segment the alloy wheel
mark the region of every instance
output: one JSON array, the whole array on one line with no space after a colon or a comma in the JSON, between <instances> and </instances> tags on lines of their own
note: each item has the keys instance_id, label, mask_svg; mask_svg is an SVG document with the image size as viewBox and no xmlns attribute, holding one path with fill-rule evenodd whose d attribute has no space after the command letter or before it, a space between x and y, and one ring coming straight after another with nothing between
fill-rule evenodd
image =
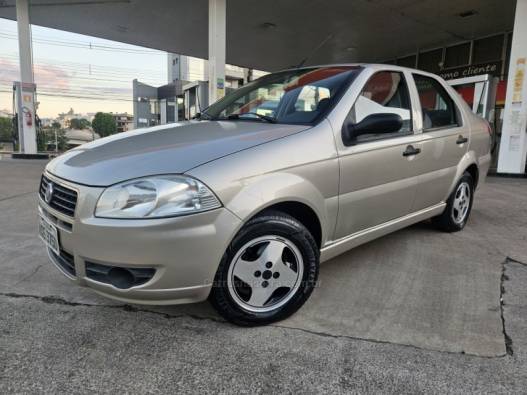
<instances>
[{"instance_id":1,"label":"alloy wheel","mask_svg":"<svg viewBox=\"0 0 527 395\"><path fill-rule=\"evenodd\" d=\"M244 245L233 258L229 267L228 280L228 288L230 296L241 308L254 312L267 312L284 305L292 298L300 286L304 270L304 263L299 249L289 240L283 237L271 235L254 239Z\"/></svg>"},{"instance_id":2,"label":"alloy wheel","mask_svg":"<svg viewBox=\"0 0 527 395\"><path fill-rule=\"evenodd\" d=\"M470 207L471 199L471 192L469 184L467 182L463 182L459 184L459 185L454 196L451 215L453 220L456 224L460 224L464 222L467 216Z\"/></svg>"}]
</instances>

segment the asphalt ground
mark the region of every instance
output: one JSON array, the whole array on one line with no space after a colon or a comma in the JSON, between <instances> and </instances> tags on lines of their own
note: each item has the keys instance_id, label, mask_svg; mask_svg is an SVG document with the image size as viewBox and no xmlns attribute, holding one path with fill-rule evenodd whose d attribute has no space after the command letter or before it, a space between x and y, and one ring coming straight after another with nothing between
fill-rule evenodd
<instances>
[{"instance_id":1,"label":"asphalt ground","mask_svg":"<svg viewBox=\"0 0 527 395\"><path fill-rule=\"evenodd\" d=\"M429 223L418 224L362 246L321 266L320 284L306 305L290 319L263 328L239 328L225 322L206 303L164 307L129 306L100 297L90 290L72 285L49 261L36 234L36 212L38 179L46 162L3 159L0 163L0 372L0 393L57 393L114 392L145 393L190 392L266 393L278 391L310 393L345 392L408 393L437 392L459 393L476 392L526 393L527 382L527 179L492 178L478 191L470 222L462 233L451 234L438 233Z\"/></svg>"}]
</instances>

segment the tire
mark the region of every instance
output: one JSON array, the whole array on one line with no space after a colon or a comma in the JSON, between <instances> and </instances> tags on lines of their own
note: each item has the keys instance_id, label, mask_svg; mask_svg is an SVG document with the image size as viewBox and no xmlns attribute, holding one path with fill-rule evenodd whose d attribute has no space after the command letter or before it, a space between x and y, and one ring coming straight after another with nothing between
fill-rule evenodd
<instances>
[{"instance_id":1,"label":"tire","mask_svg":"<svg viewBox=\"0 0 527 395\"><path fill-rule=\"evenodd\" d=\"M319 267L319 249L312 235L298 220L282 212L276 211L267 211L247 223L237 234L222 257L209 298L212 305L223 317L232 323L242 326L253 326L264 325L284 319L297 311L309 297L316 285Z\"/></svg>"},{"instance_id":2,"label":"tire","mask_svg":"<svg viewBox=\"0 0 527 395\"><path fill-rule=\"evenodd\" d=\"M443 213L439 216L433 218L432 221L436 226L439 229L446 232L456 232L462 230L465 226L470 215L473 203L474 189L474 181L470 173L464 171L464 173L449 197L447 201L447 205ZM470 195L467 198L466 194Z\"/></svg>"}]
</instances>

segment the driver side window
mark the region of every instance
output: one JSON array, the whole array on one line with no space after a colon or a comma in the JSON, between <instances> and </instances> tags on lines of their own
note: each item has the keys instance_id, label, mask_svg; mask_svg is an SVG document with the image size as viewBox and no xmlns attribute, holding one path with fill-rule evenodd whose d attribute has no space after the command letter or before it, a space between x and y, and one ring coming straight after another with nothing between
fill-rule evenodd
<instances>
[{"instance_id":1,"label":"driver side window","mask_svg":"<svg viewBox=\"0 0 527 395\"><path fill-rule=\"evenodd\" d=\"M403 73L392 71L381 71L373 75L367 82L352 108L349 117L350 121L355 124L360 122L369 115L383 113L398 114L403 120L402 126L398 131L394 133L378 135L374 134L369 134L358 137L358 141L362 140L365 141L379 137L388 138L411 133L412 129L411 107L408 88Z\"/></svg>"}]
</instances>

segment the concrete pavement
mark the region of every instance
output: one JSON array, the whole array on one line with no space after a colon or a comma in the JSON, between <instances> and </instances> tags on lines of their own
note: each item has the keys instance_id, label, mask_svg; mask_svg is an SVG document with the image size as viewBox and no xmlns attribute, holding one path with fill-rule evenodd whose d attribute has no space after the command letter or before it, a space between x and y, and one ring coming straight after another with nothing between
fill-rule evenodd
<instances>
[{"instance_id":1,"label":"concrete pavement","mask_svg":"<svg viewBox=\"0 0 527 395\"><path fill-rule=\"evenodd\" d=\"M426 224L419 224L360 247L323 265L320 285L308 303L292 318L265 328L237 328L222 321L207 304L152 308L125 306L98 296L89 290L72 286L49 262L36 235L36 189L43 162L0 160L0 317L0 392L176 392L268 392L276 390L296 392L463 392L470 391L521 392L526 386L527 300L526 295L527 263L527 181L492 178L478 193L471 219L463 233L441 234Z\"/></svg>"}]
</instances>

